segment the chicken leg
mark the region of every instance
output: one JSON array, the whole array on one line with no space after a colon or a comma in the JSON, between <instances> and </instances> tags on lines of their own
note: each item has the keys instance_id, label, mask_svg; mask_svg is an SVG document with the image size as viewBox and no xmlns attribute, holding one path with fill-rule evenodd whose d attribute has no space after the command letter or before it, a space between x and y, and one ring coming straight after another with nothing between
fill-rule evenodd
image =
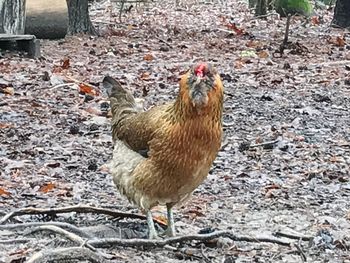
<instances>
[{"instance_id":1,"label":"chicken leg","mask_svg":"<svg viewBox=\"0 0 350 263\"><path fill-rule=\"evenodd\" d=\"M149 239L157 239L158 237L158 235L156 231L152 215L151 211L149 211L151 210L147 211L146 216L147 214L147 221L149 232Z\"/></svg>"},{"instance_id":2,"label":"chicken leg","mask_svg":"<svg viewBox=\"0 0 350 263\"><path fill-rule=\"evenodd\" d=\"M167 213L168 225L167 229L165 230L163 234L166 236L170 237L174 237L175 235L175 229L173 213L172 208L174 204L172 203L167 203L166 205L167 209Z\"/></svg>"}]
</instances>

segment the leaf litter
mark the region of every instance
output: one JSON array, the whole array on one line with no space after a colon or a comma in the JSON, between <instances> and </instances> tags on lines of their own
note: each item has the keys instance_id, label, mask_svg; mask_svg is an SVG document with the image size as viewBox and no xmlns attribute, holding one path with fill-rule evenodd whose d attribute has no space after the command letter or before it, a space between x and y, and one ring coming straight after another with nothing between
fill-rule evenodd
<instances>
[{"instance_id":1,"label":"leaf litter","mask_svg":"<svg viewBox=\"0 0 350 263\"><path fill-rule=\"evenodd\" d=\"M177 208L176 219L180 235L194 233L208 229L233 229L239 234L275 233L281 229L290 230L313 237L312 241L301 243L301 249L309 262L349 262L350 222L350 181L349 177L350 149L349 81L350 53L344 32L328 27L332 17L331 10L317 10L317 16L303 26L303 19L295 17L291 26L291 43L282 55L277 53L283 38L285 20L272 15L262 19L255 19L244 1L226 1L182 2L176 8L173 1L152 2L134 7L122 16L123 23L119 23L118 8L109 1L95 1L90 8L93 23L101 32L101 37L77 36L55 41L42 40L42 58L37 60L29 59L18 53L5 52L0 62L0 174L0 213L23 207L62 207L81 203L138 213L137 209L120 196L112 182L105 165L112 156L112 149L107 98L98 88L105 74L115 77L139 98L142 109L174 99L177 93L179 76L196 61L209 61L216 66L222 77L225 87L224 131L223 146L205 183L197 189L189 202ZM227 246L206 248L203 252L211 262L301 262L300 252L273 244L236 242ZM153 261L178 262L184 260L177 253L162 249L148 250L121 249L115 248L110 253L127 262ZM30 257L38 247L27 245L1 245L0 261L10 262ZM119 223L104 217L71 213L68 217L60 215L57 220L73 222L79 226ZM24 221L46 221L38 216L25 216ZM146 224L136 222L138 228L145 232ZM165 211L160 209L156 216L163 220ZM188 257L194 261L200 261L197 257Z\"/></svg>"}]
</instances>

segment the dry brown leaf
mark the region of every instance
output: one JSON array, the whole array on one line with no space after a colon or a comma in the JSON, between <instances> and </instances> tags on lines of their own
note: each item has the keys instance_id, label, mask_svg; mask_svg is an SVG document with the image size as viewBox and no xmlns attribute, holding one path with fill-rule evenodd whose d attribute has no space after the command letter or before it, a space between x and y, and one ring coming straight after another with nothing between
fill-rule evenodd
<instances>
[{"instance_id":1,"label":"dry brown leaf","mask_svg":"<svg viewBox=\"0 0 350 263\"><path fill-rule=\"evenodd\" d=\"M311 24L314 25L319 25L320 23L319 17L317 16L313 16L311 19Z\"/></svg>"},{"instance_id":2,"label":"dry brown leaf","mask_svg":"<svg viewBox=\"0 0 350 263\"><path fill-rule=\"evenodd\" d=\"M146 61L150 61L154 60L154 56L151 54L147 54L142 58Z\"/></svg>"},{"instance_id":3,"label":"dry brown leaf","mask_svg":"<svg viewBox=\"0 0 350 263\"><path fill-rule=\"evenodd\" d=\"M69 58L65 58L62 63L61 68L64 69L68 69L70 66L70 59Z\"/></svg>"},{"instance_id":4,"label":"dry brown leaf","mask_svg":"<svg viewBox=\"0 0 350 263\"><path fill-rule=\"evenodd\" d=\"M262 51L258 52L258 57L261 58L268 58L269 56L269 52L264 50L260 50Z\"/></svg>"},{"instance_id":5,"label":"dry brown leaf","mask_svg":"<svg viewBox=\"0 0 350 263\"><path fill-rule=\"evenodd\" d=\"M268 185L264 188L266 192L267 191L274 189L280 189L281 187L279 185L275 184L270 184L272 185Z\"/></svg>"},{"instance_id":6,"label":"dry brown leaf","mask_svg":"<svg viewBox=\"0 0 350 263\"><path fill-rule=\"evenodd\" d=\"M13 124L4 123L0 123L0 129L10 128L13 127Z\"/></svg>"},{"instance_id":7,"label":"dry brown leaf","mask_svg":"<svg viewBox=\"0 0 350 263\"><path fill-rule=\"evenodd\" d=\"M0 188L0 195L10 196L9 195L11 194L9 192L2 188Z\"/></svg>"},{"instance_id":8,"label":"dry brown leaf","mask_svg":"<svg viewBox=\"0 0 350 263\"><path fill-rule=\"evenodd\" d=\"M101 110L98 109L93 107L89 107L85 109L85 111L91 114L98 116L102 116L102 114Z\"/></svg>"},{"instance_id":9,"label":"dry brown leaf","mask_svg":"<svg viewBox=\"0 0 350 263\"><path fill-rule=\"evenodd\" d=\"M340 47L344 47L346 44L346 42L344 36L339 36L335 38L330 37L328 40L328 44L329 43L336 46Z\"/></svg>"},{"instance_id":10,"label":"dry brown leaf","mask_svg":"<svg viewBox=\"0 0 350 263\"><path fill-rule=\"evenodd\" d=\"M40 187L39 190L41 192L46 193L54 189L56 186L54 183L50 182L51 183L48 183Z\"/></svg>"},{"instance_id":11,"label":"dry brown leaf","mask_svg":"<svg viewBox=\"0 0 350 263\"><path fill-rule=\"evenodd\" d=\"M246 44L247 47L252 48L256 48L261 46L261 43L259 41L253 40L249 40Z\"/></svg>"},{"instance_id":12,"label":"dry brown leaf","mask_svg":"<svg viewBox=\"0 0 350 263\"><path fill-rule=\"evenodd\" d=\"M225 24L226 27L234 31L237 35L241 35L245 34L245 33L244 29L238 28L236 24L234 23L229 23Z\"/></svg>"},{"instance_id":13,"label":"dry brown leaf","mask_svg":"<svg viewBox=\"0 0 350 263\"><path fill-rule=\"evenodd\" d=\"M151 74L148 72L144 72L142 73L141 73L140 77L142 80L146 80L149 79L149 78Z\"/></svg>"},{"instance_id":14,"label":"dry brown leaf","mask_svg":"<svg viewBox=\"0 0 350 263\"><path fill-rule=\"evenodd\" d=\"M346 43L344 37L343 36L341 37L338 36L336 39L337 46L342 47L344 47Z\"/></svg>"},{"instance_id":15,"label":"dry brown leaf","mask_svg":"<svg viewBox=\"0 0 350 263\"><path fill-rule=\"evenodd\" d=\"M339 156L331 156L329 159L329 161L335 163L339 163L343 162L343 158Z\"/></svg>"},{"instance_id":16,"label":"dry brown leaf","mask_svg":"<svg viewBox=\"0 0 350 263\"><path fill-rule=\"evenodd\" d=\"M245 61L238 59L240 60L236 60L234 65L235 69L240 69L244 67Z\"/></svg>"},{"instance_id":17,"label":"dry brown leaf","mask_svg":"<svg viewBox=\"0 0 350 263\"><path fill-rule=\"evenodd\" d=\"M94 96L98 95L97 91L91 86L87 85L84 83L80 83L79 86L79 93L84 94L88 94Z\"/></svg>"},{"instance_id":18,"label":"dry brown leaf","mask_svg":"<svg viewBox=\"0 0 350 263\"><path fill-rule=\"evenodd\" d=\"M14 95L14 88L12 87L6 87L4 88L0 88L0 92L7 95L12 95L10 96Z\"/></svg>"}]
</instances>

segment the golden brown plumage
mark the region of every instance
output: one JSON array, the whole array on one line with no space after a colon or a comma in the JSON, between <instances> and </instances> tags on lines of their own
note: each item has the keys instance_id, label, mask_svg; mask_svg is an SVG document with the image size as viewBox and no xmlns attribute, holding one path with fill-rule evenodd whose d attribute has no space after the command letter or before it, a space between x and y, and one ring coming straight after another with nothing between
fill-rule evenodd
<instances>
[{"instance_id":1,"label":"golden brown plumage","mask_svg":"<svg viewBox=\"0 0 350 263\"><path fill-rule=\"evenodd\" d=\"M161 106L157 106L145 112L138 112L132 95L121 87L119 83L110 77L106 77L103 83L109 94L112 108L112 133L115 144L111 166L111 172L115 183L120 192L147 212L148 222L150 230L150 238L155 238L156 234L151 216L150 209L159 204L166 205L168 209L169 227L167 231L167 235L174 235L174 230L171 207L175 204L180 202L191 194L196 187L205 179L221 145L222 129L223 88L220 77L209 64L200 64L191 69L181 78L179 94L175 102ZM141 155L147 153L146 157Z\"/></svg>"}]
</instances>

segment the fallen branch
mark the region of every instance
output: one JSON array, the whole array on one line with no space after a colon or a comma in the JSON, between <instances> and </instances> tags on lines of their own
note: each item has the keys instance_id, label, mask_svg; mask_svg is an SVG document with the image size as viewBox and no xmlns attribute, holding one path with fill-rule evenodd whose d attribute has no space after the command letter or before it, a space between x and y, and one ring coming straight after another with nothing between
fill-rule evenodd
<instances>
[{"instance_id":1,"label":"fallen branch","mask_svg":"<svg viewBox=\"0 0 350 263\"><path fill-rule=\"evenodd\" d=\"M280 141L279 140L275 140L273 141L264 142L262 143L249 145L249 148L263 147L264 148L271 148L276 144Z\"/></svg>"},{"instance_id":2,"label":"fallen branch","mask_svg":"<svg viewBox=\"0 0 350 263\"><path fill-rule=\"evenodd\" d=\"M91 235L88 234L79 228L71 224L63 222L59 222L51 221L48 223L51 225L70 230L71 232L76 234L80 236L81 237L89 239L92 238ZM19 230L25 228L43 226L49 225L48 224L47 222L29 222L27 223L10 224L6 225L0 225L0 230Z\"/></svg>"},{"instance_id":3,"label":"fallen branch","mask_svg":"<svg viewBox=\"0 0 350 263\"><path fill-rule=\"evenodd\" d=\"M218 231L213 233L205 234L200 234L184 236L174 237L162 240L138 239L130 239L110 238L94 240L90 240L86 242L96 248L101 248L114 246L131 247L162 247L173 244L178 243L182 243L190 241L197 241L204 242L220 237L226 237L234 241L257 242L262 242L273 243L284 246L291 246L293 243L284 240L272 237L268 237L240 236L236 235L231 231Z\"/></svg>"},{"instance_id":4,"label":"fallen branch","mask_svg":"<svg viewBox=\"0 0 350 263\"><path fill-rule=\"evenodd\" d=\"M307 262L307 258L300 245L296 244L294 244L294 245L298 251L303 261L303 262Z\"/></svg>"},{"instance_id":5,"label":"fallen branch","mask_svg":"<svg viewBox=\"0 0 350 263\"><path fill-rule=\"evenodd\" d=\"M73 206L58 208L35 208L31 207L19 209L11 212L7 214L2 218L0 220L0 225L4 224L8 220L16 216L27 215L31 215L46 214L53 215L63 213L77 212L78 213L92 213L103 214L111 216L117 218L127 218L147 220L144 215L136 214L125 212L117 211L109 209L100 208L82 205L76 205L78 206ZM154 219L158 224L162 226L167 226L158 220Z\"/></svg>"},{"instance_id":6,"label":"fallen branch","mask_svg":"<svg viewBox=\"0 0 350 263\"><path fill-rule=\"evenodd\" d=\"M92 246L86 243L86 240L75 234L65 230L59 227L52 225L44 225L35 228L26 232L25 235L29 235L37 232L44 231L50 231L61 235L74 242L79 244L81 247L85 246L92 250L92 251L96 251L96 249Z\"/></svg>"},{"instance_id":7,"label":"fallen branch","mask_svg":"<svg viewBox=\"0 0 350 263\"><path fill-rule=\"evenodd\" d=\"M200 260L203 258L197 255L201 253L196 249L190 248L182 248L174 247L169 245L165 245L164 248L175 253L179 253L183 255L181 256L188 257Z\"/></svg>"},{"instance_id":8,"label":"fallen branch","mask_svg":"<svg viewBox=\"0 0 350 263\"><path fill-rule=\"evenodd\" d=\"M155 36L155 38L166 45L170 48L173 48L172 45L171 45L166 41L163 39L159 37Z\"/></svg>"},{"instance_id":9,"label":"fallen branch","mask_svg":"<svg viewBox=\"0 0 350 263\"><path fill-rule=\"evenodd\" d=\"M50 90L51 90L63 87L69 87L74 85L77 83L61 83L63 84L59 84L50 88Z\"/></svg>"},{"instance_id":10,"label":"fallen branch","mask_svg":"<svg viewBox=\"0 0 350 263\"><path fill-rule=\"evenodd\" d=\"M0 244L3 245L17 244L21 244L28 243L34 241L31 239L6 239L8 240L4 239L2 240L0 240Z\"/></svg>"},{"instance_id":11,"label":"fallen branch","mask_svg":"<svg viewBox=\"0 0 350 263\"><path fill-rule=\"evenodd\" d=\"M295 231L287 233L280 230L278 231L276 231L273 235L277 236L284 237L291 239L306 241L309 241L313 239L313 237L311 236L304 235L300 233L295 232Z\"/></svg>"},{"instance_id":12,"label":"fallen branch","mask_svg":"<svg viewBox=\"0 0 350 263\"><path fill-rule=\"evenodd\" d=\"M70 260L68 261L80 260L76 262L86 261L96 263L100 263L109 262L105 258L98 254L86 248L80 247L72 247L68 248L61 248L57 249L40 251L32 256L26 263L33 263L56 262L60 262Z\"/></svg>"}]
</instances>

